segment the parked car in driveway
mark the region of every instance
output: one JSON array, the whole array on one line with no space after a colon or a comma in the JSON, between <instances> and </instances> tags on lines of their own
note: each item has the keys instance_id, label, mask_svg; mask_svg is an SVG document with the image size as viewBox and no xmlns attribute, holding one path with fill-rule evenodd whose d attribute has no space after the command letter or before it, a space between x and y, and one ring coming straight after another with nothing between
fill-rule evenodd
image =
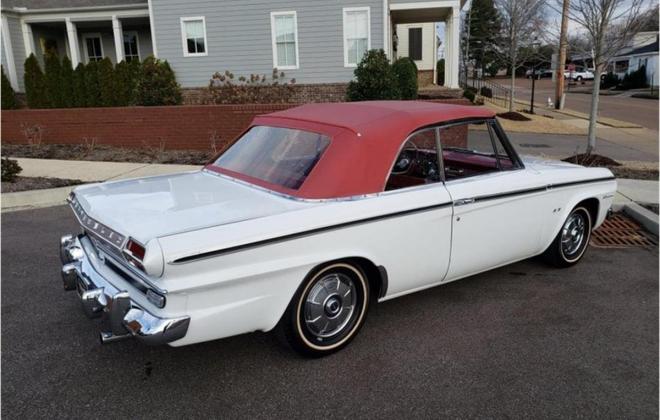
<instances>
[{"instance_id":1,"label":"parked car in driveway","mask_svg":"<svg viewBox=\"0 0 660 420\"><path fill-rule=\"evenodd\" d=\"M564 77L567 79L578 81L587 80L594 80L594 74L592 71L585 69L577 69L575 70L565 70Z\"/></svg>"},{"instance_id":2,"label":"parked car in driveway","mask_svg":"<svg viewBox=\"0 0 660 420\"><path fill-rule=\"evenodd\" d=\"M558 268L576 264L586 252L591 231L602 223L611 205L617 183L609 170L518 156L491 110L481 107L418 102L377 101L360 103L311 104L258 117L238 139L200 171L87 185L76 188L68 200L82 228L82 234L62 236L60 248L64 289L77 290L87 316L102 318L102 342L134 337L150 344L186 345L251 332L280 328L294 349L306 355L323 356L344 347L356 336L372 304L470 276L506 264L541 254Z\"/></svg>"}]
</instances>

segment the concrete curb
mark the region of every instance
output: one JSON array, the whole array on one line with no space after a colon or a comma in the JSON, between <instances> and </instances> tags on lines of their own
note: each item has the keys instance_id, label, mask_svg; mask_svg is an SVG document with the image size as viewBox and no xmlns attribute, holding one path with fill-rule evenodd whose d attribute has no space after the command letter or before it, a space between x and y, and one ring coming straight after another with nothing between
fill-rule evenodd
<instances>
[{"instance_id":1,"label":"concrete curb","mask_svg":"<svg viewBox=\"0 0 660 420\"><path fill-rule=\"evenodd\" d=\"M63 205L69 193L77 186L67 186L58 188L17 192L11 193L4 193L0 195L1 209L2 213L7 212Z\"/></svg>"},{"instance_id":2,"label":"concrete curb","mask_svg":"<svg viewBox=\"0 0 660 420\"><path fill-rule=\"evenodd\" d=\"M659 235L659 216L653 212L634 202L630 202L623 205L622 211L627 215L642 225L646 229L657 236Z\"/></svg>"}]
</instances>

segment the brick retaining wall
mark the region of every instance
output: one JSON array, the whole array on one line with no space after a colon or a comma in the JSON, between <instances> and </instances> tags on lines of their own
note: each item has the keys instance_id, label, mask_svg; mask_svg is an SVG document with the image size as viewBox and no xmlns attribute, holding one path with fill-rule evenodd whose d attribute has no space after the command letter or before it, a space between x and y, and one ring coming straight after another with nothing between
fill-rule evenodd
<instances>
[{"instance_id":1,"label":"brick retaining wall","mask_svg":"<svg viewBox=\"0 0 660 420\"><path fill-rule=\"evenodd\" d=\"M3 110L1 114L1 141L8 143L29 143L35 141L47 144L83 144L94 141L96 145L109 145L121 147L163 147L168 150L179 149L211 150L214 142L216 149L221 149L223 145L232 140L246 128L255 116L285 109L295 106L295 104L256 104L252 105L207 105L185 106L93 108L52 109L34 110L29 109L13 110ZM470 104L465 99L453 99L432 101L445 103Z\"/></svg>"}]
</instances>

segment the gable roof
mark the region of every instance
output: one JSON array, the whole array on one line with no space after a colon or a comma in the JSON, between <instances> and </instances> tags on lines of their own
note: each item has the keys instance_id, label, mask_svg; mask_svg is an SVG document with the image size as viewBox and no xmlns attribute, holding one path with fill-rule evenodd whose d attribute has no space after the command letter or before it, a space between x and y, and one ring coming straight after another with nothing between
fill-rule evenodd
<instances>
[{"instance_id":1,"label":"gable roof","mask_svg":"<svg viewBox=\"0 0 660 420\"><path fill-rule=\"evenodd\" d=\"M626 55L637 55L647 53L658 52L659 50L659 42L657 38L655 42L635 49L625 54Z\"/></svg>"}]
</instances>

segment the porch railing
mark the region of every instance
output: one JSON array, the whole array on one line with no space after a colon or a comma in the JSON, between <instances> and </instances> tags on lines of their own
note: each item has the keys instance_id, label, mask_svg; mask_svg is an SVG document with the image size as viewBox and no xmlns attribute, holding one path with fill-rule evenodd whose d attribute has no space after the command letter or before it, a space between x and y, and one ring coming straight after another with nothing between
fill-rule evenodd
<instances>
[{"instance_id":1,"label":"porch railing","mask_svg":"<svg viewBox=\"0 0 660 420\"><path fill-rule=\"evenodd\" d=\"M459 79L460 86L466 90L470 90L484 98L484 100L504 108L508 107L511 92L509 88L489 80L478 77L466 78L465 72L461 72Z\"/></svg>"}]
</instances>

